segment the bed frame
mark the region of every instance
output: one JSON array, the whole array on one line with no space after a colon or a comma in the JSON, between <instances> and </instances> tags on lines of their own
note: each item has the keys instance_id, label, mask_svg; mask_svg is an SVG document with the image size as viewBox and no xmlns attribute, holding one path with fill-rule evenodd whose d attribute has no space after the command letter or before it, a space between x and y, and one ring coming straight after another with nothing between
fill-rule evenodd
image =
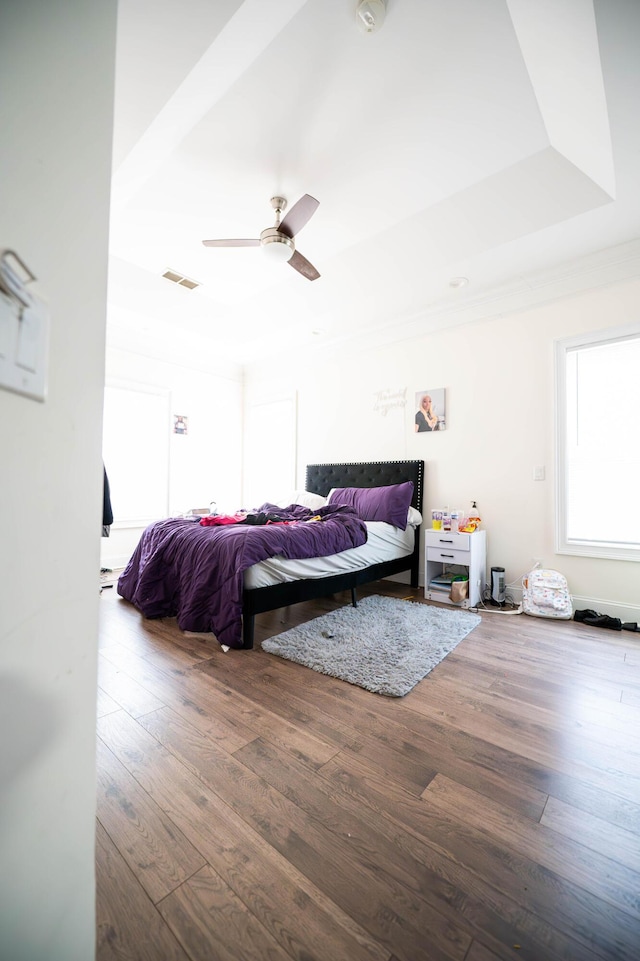
<instances>
[{"instance_id":1,"label":"bed frame","mask_svg":"<svg viewBox=\"0 0 640 961\"><path fill-rule=\"evenodd\" d=\"M315 599L351 589L352 604L356 606L356 586L379 580L409 570L411 587L417 587L420 558L420 527L415 530L414 550L410 555L346 573L320 578L299 580L261 588L245 589L243 593L243 649L252 649L254 644L254 615L308 600ZM305 489L326 497L333 487L355 487L368 488L402 483L409 480L414 484L412 506L422 513L424 470L424 461L409 460L399 461L332 464L317 464L307 466Z\"/></svg>"}]
</instances>

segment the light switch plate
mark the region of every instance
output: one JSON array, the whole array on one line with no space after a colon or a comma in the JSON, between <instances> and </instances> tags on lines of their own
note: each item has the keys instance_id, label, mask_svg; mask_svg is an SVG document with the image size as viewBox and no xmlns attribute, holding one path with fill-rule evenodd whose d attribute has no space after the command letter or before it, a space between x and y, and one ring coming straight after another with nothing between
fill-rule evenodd
<instances>
[{"instance_id":1,"label":"light switch plate","mask_svg":"<svg viewBox=\"0 0 640 961\"><path fill-rule=\"evenodd\" d=\"M4 358L14 357L16 346L17 329L19 313L19 307L15 301L0 291L0 364Z\"/></svg>"},{"instance_id":2,"label":"light switch plate","mask_svg":"<svg viewBox=\"0 0 640 961\"><path fill-rule=\"evenodd\" d=\"M22 308L14 300L3 295L0 301L0 386L11 391L43 402L46 394L46 380L48 356L49 312L47 306L41 299L32 296L30 306Z\"/></svg>"}]
</instances>

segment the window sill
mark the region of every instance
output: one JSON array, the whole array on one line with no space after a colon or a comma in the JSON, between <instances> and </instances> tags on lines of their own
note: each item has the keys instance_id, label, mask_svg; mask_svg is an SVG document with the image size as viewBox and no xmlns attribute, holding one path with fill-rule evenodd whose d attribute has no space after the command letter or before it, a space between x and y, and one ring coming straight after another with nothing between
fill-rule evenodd
<instances>
[{"instance_id":1,"label":"window sill","mask_svg":"<svg viewBox=\"0 0 640 961\"><path fill-rule=\"evenodd\" d=\"M555 546L558 554L624 561L640 562L640 546L624 547L614 543L581 542L569 543Z\"/></svg>"}]
</instances>

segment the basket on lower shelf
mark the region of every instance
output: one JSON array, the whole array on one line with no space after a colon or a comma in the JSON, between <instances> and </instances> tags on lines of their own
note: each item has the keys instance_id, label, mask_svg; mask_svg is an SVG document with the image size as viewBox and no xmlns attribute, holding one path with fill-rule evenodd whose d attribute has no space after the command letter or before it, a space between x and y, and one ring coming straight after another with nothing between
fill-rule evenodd
<instances>
[{"instance_id":1,"label":"basket on lower shelf","mask_svg":"<svg viewBox=\"0 0 640 961\"><path fill-rule=\"evenodd\" d=\"M428 589L432 593L438 593L455 603L460 603L468 597L468 575L451 572L444 572L431 579Z\"/></svg>"}]
</instances>

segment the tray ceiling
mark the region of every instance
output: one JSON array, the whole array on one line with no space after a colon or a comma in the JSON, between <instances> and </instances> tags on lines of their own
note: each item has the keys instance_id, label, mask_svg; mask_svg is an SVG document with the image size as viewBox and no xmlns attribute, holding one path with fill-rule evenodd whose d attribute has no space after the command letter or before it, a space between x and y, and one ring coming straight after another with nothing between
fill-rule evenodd
<instances>
[{"instance_id":1,"label":"tray ceiling","mask_svg":"<svg viewBox=\"0 0 640 961\"><path fill-rule=\"evenodd\" d=\"M288 342L332 344L354 337L388 338L405 329L464 322L491 311L505 296L516 307L638 270L640 135L636 109L640 98L640 4L618 0L557 0L541 3L516 0L389 0L383 29L367 36L356 27L353 0L158 0L119 0L112 201L109 328L113 333L211 341L220 357L246 364ZM287 265L268 262L261 248L207 249L203 238L256 237L274 222L269 198L278 194L292 204L305 192L319 199L319 208L295 240L298 248L319 270L322 277L311 283ZM162 278L167 269L198 282L196 290L177 286ZM469 279L463 287L449 285L455 276Z\"/></svg>"}]
</instances>

